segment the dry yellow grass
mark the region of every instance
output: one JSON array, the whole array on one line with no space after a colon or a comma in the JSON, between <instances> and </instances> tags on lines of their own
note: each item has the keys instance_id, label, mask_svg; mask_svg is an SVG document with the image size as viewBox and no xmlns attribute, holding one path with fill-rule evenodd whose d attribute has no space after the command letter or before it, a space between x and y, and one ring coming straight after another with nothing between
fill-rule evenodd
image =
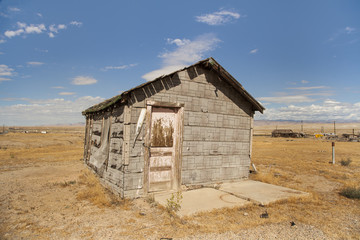
<instances>
[{"instance_id":1,"label":"dry yellow grass","mask_svg":"<svg viewBox=\"0 0 360 240\"><path fill-rule=\"evenodd\" d=\"M85 187L78 192L77 197L78 200L87 200L96 205L101 207L105 207L105 206L109 207L112 205L111 200L103 186L101 186L101 185L98 178L94 176L94 174L89 171L87 169L83 171L83 172L79 177L79 183L84 185Z\"/></svg>"},{"instance_id":2,"label":"dry yellow grass","mask_svg":"<svg viewBox=\"0 0 360 240\"><path fill-rule=\"evenodd\" d=\"M359 236L359 223L355 224L360 214L360 201L347 199L338 194L341 188L348 185L360 185L360 142L336 142L335 147L336 157L337 161L335 165L331 164L332 154L332 147L330 141L314 139L292 139L261 137L255 137L254 144L253 161L260 172L251 176L251 178L269 183L272 183L312 193L312 198L302 201L288 201L284 204L276 204L269 206L269 210L281 215L274 218L288 215L293 219L318 227L331 236L338 238L355 238ZM340 159L348 159L352 159L350 166L341 166Z\"/></svg>"},{"instance_id":3,"label":"dry yellow grass","mask_svg":"<svg viewBox=\"0 0 360 240\"><path fill-rule=\"evenodd\" d=\"M244 208L222 209L183 218L171 217L164 209L157 207L149 200L121 201L102 187L97 177L82 165L81 161L83 153L83 135L79 133L64 133L60 132L45 134L25 134L21 133L0 135L0 177L3 183L0 198L0 211L4 213L0 218L0 238L9 239L15 238L36 239L61 238L71 238L98 239L105 236L125 236L141 239L168 237L179 237L207 233L237 232L241 230L273 223L287 223L292 222L312 225L323 231L330 237L337 239L357 239L360 234L360 200L348 199L338 194L343 186L360 185L360 143L336 142L336 165L331 165L331 142L313 139L276 139L268 137L254 137L253 150L253 161L260 172L250 178L309 192L311 196L301 199L291 199L275 203L265 207L253 205ZM340 159L352 159L350 166L340 166ZM269 218L265 219L258 216L266 210L269 214ZM45 170L52 171L43 176ZM106 235L110 231L115 235Z\"/></svg>"},{"instance_id":4,"label":"dry yellow grass","mask_svg":"<svg viewBox=\"0 0 360 240\"><path fill-rule=\"evenodd\" d=\"M102 186L98 177L88 169L84 169L79 177L78 183L84 186L78 191L77 196L77 200L85 200L99 207L120 207L121 209L128 210L130 209L132 204L131 200L127 199L122 199L118 196L115 195L103 186Z\"/></svg>"},{"instance_id":5,"label":"dry yellow grass","mask_svg":"<svg viewBox=\"0 0 360 240\"><path fill-rule=\"evenodd\" d=\"M72 161L75 159L81 160L83 156L82 148L83 141L83 137L78 134L54 133L45 134L35 133L23 134L25 133L9 133L5 135L0 135L0 171L12 170L15 168L20 168L27 166L52 162L61 162Z\"/></svg>"}]
</instances>

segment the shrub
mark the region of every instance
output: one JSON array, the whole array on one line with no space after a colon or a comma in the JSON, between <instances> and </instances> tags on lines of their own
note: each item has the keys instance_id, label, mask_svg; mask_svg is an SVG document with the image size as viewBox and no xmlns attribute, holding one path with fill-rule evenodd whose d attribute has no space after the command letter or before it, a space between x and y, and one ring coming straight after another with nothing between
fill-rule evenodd
<instances>
[{"instance_id":1,"label":"shrub","mask_svg":"<svg viewBox=\"0 0 360 240\"><path fill-rule=\"evenodd\" d=\"M169 214L175 213L181 209L181 203L183 196L181 191L176 192L178 193L172 193L171 197L168 200L167 198L167 203L166 208Z\"/></svg>"},{"instance_id":2,"label":"shrub","mask_svg":"<svg viewBox=\"0 0 360 240\"><path fill-rule=\"evenodd\" d=\"M349 158L346 160L342 159L340 162L341 166L346 166L350 165L351 161L352 162L351 158Z\"/></svg>"},{"instance_id":3,"label":"shrub","mask_svg":"<svg viewBox=\"0 0 360 240\"><path fill-rule=\"evenodd\" d=\"M340 191L340 195L347 197L347 198L360 199L360 187L356 188L357 187L347 187L345 188Z\"/></svg>"}]
</instances>

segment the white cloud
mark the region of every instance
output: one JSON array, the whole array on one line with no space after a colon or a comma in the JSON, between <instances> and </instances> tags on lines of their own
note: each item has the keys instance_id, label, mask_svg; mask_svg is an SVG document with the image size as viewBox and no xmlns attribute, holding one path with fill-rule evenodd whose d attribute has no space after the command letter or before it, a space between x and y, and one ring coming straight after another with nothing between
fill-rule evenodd
<instances>
[{"instance_id":1,"label":"white cloud","mask_svg":"<svg viewBox=\"0 0 360 240\"><path fill-rule=\"evenodd\" d=\"M34 33L39 34L46 30L46 28L44 24L33 24L27 25L26 23L18 22L17 23L18 29L14 31L13 30L9 30L5 31L4 35L9 38L10 38L21 35L22 34L32 34Z\"/></svg>"},{"instance_id":2,"label":"white cloud","mask_svg":"<svg viewBox=\"0 0 360 240\"><path fill-rule=\"evenodd\" d=\"M276 120L311 120L309 121L318 120L345 120L360 121L360 102L352 104L350 103L344 103L328 99L318 104L314 104L303 106L290 105L285 107L275 108L269 108L265 111L263 115L256 115L257 119Z\"/></svg>"},{"instance_id":3,"label":"white cloud","mask_svg":"<svg viewBox=\"0 0 360 240\"><path fill-rule=\"evenodd\" d=\"M20 34L24 33L24 30L23 29L19 29L15 31L5 31L4 35L9 38L11 38L15 36L22 35Z\"/></svg>"},{"instance_id":4,"label":"white cloud","mask_svg":"<svg viewBox=\"0 0 360 240\"><path fill-rule=\"evenodd\" d=\"M59 24L57 25L53 24L49 26L49 30L48 35L50 38L54 38L55 37L55 33L57 33L60 31L58 30L63 30L67 28L68 27L64 24Z\"/></svg>"},{"instance_id":5,"label":"white cloud","mask_svg":"<svg viewBox=\"0 0 360 240\"><path fill-rule=\"evenodd\" d=\"M302 85L303 84L306 84L310 82L306 80L301 80Z\"/></svg>"},{"instance_id":6,"label":"white cloud","mask_svg":"<svg viewBox=\"0 0 360 240\"><path fill-rule=\"evenodd\" d=\"M78 76L74 78L73 79L72 84L75 85L89 85L97 83L97 80L95 78L88 76Z\"/></svg>"},{"instance_id":7,"label":"white cloud","mask_svg":"<svg viewBox=\"0 0 360 240\"><path fill-rule=\"evenodd\" d=\"M27 24L22 22L17 22L18 27L21 28L26 28Z\"/></svg>"},{"instance_id":8,"label":"white cloud","mask_svg":"<svg viewBox=\"0 0 360 240\"><path fill-rule=\"evenodd\" d=\"M17 22L17 30L9 30L5 31L4 35L9 38L11 38L17 36L28 34L38 34L47 33L50 38L54 38L57 33L61 30L64 30L68 27L64 24L53 24L51 25L47 28L45 24L29 24L21 22Z\"/></svg>"},{"instance_id":9,"label":"white cloud","mask_svg":"<svg viewBox=\"0 0 360 240\"><path fill-rule=\"evenodd\" d=\"M7 40L1 39L0 40L0 44L7 42L5 41Z\"/></svg>"},{"instance_id":10,"label":"white cloud","mask_svg":"<svg viewBox=\"0 0 360 240\"><path fill-rule=\"evenodd\" d=\"M61 29L66 29L66 25L64 24L59 24L58 27L59 31Z\"/></svg>"},{"instance_id":11,"label":"white cloud","mask_svg":"<svg viewBox=\"0 0 360 240\"><path fill-rule=\"evenodd\" d=\"M195 40L187 42L186 44L179 46L174 51L166 52L160 55L163 60L165 65L186 65L202 59L204 54L215 49L220 40L216 38L214 34L205 34L196 38Z\"/></svg>"},{"instance_id":12,"label":"white cloud","mask_svg":"<svg viewBox=\"0 0 360 240\"><path fill-rule=\"evenodd\" d=\"M301 90L309 90L322 89L329 88L325 86L314 86L312 87L300 87L288 88L286 89Z\"/></svg>"},{"instance_id":13,"label":"white cloud","mask_svg":"<svg viewBox=\"0 0 360 240\"><path fill-rule=\"evenodd\" d=\"M186 66L184 65L173 65L169 66L166 66L160 69L152 71L142 76L145 80L150 81L155 79L161 76L169 74L178 70Z\"/></svg>"},{"instance_id":14,"label":"white cloud","mask_svg":"<svg viewBox=\"0 0 360 240\"><path fill-rule=\"evenodd\" d=\"M112 70L121 70L126 69L137 66L137 64L128 64L128 65L112 66L107 66L102 69L103 71Z\"/></svg>"},{"instance_id":15,"label":"white cloud","mask_svg":"<svg viewBox=\"0 0 360 240\"><path fill-rule=\"evenodd\" d=\"M249 52L250 54L254 54L258 52L258 49L254 49Z\"/></svg>"},{"instance_id":16,"label":"white cloud","mask_svg":"<svg viewBox=\"0 0 360 240\"><path fill-rule=\"evenodd\" d=\"M354 28L347 26L345 29L346 33L349 34L355 31L355 28Z\"/></svg>"},{"instance_id":17,"label":"white cloud","mask_svg":"<svg viewBox=\"0 0 360 240\"><path fill-rule=\"evenodd\" d=\"M192 42L188 39L175 39L167 38L167 43L170 44L176 44L178 46L182 46L190 43Z\"/></svg>"},{"instance_id":18,"label":"white cloud","mask_svg":"<svg viewBox=\"0 0 360 240\"><path fill-rule=\"evenodd\" d=\"M19 8L15 7L9 7L9 11L17 12L21 11Z\"/></svg>"},{"instance_id":19,"label":"white cloud","mask_svg":"<svg viewBox=\"0 0 360 240\"><path fill-rule=\"evenodd\" d=\"M59 89L64 89L66 87L60 86L55 86L50 88Z\"/></svg>"},{"instance_id":20,"label":"white cloud","mask_svg":"<svg viewBox=\"0 0 360 240\"><path fill-rule=\"evenodd\" d=\"M208 24L209 25L222 25L235 19L241 18L239 17L241 16L239 13L231 11L230 11L223 10L216 12L199 16L196 16L196 21Z\"/></svg>"},{"instance_id":21,"label":"white cloud","mask_svg":"<svg viewBox=\"0 0 360 240\"><path fill-rule=\"evenodd\" d=\"M74 95L77 93L73 92L60 92L59 95L67 96L70 95Z\"/></svg>"},{"instance_id":22,"label":"white cloud","mask_svg":"<svg viewBox=\"0 0 360 240\"><path fill-rule=\"evenodd\" d=\"M0 52L0 55L3 55L4 53L5 52Z\"/></svg>"},{"instance_id":23,"label":"white cloud","mask_svg":"<svg viewBox=\"0 0 360 240\"><path fill-rule=\"evenodd\" d=\"M329 99L326 99L324 102L325 105L335 105L342 104L340 102Z\"/></svg>"},{"instance_id":24,"label":"white cloud","mask_svg":"<svg viewBox=\"0 0 360 240\"><path fill-rule=\"evenodd\" d=\"M70 24L78 27L82 26L83 23L78 21L71 21Z\"/></svg>"},{"instance_id":25,"label":"white cloud","mask_svg":"<svg viewBox=\"0 0 360 240\"><path fill-rule=\"evenodd\" d=\"M43 62L29 61L31 62L27 62L28 65L35 66L40 66L44 64Z\"/></svg>"},{"instance_id":26,"label":"white cloud","mask_svg":"<svg viewBox=\"0 0 360 240\"><path fill-rule=\"evenodd\" d=\"M329 42L339 42L341 44L353 44L359 41L359 38L352 39L356 32L357 34L357 29L353 27L347 26L347 27L340 29L339 29L326 41Z\"/></svg>"},{"instance_id":27,"label":"white cloud","mask_svg":"<svg viewBox=\"0 0 360 240\"><path fill-rule=\"evenodd\" d=\"M49 26L49 30L52 32L57 32L57 28L56 28L55 24L53 24Z\"/></svg>"},{"instance_id":28,"label":"white cloud","mask_svg":"<svg viewBox=\"0 0 360 240\"><path fill-rule=\"evenodd\" d=\"M154 80L156 78L162 75L168 74L179 69L202 59L204 55L211 51L215 49L220 41L214 34L205 34L201 35L192 41L188 40L182 40L179 46L180 41L174 42L176 44L177 48L172 51L168 51L158 56L163 59L162 68L155 70L144 75L142 77L148 81Z\"/></svg>"},{"instance_id":29,"label":"white cloud","mask_svg":"<svg viewBox=\"0 0 360 240\"><path fill-rule=\"evenodd\" d=\"M43 17L41 13L37 13L35 14L39 17Z\"/></svg>"},{"instance_id":30,"label":"white cloud","mask_svg":"<svg viewBox=\"0 0 360 240\"><path fill-rule=\"evenodd\" d=\"M25 27L25 32L29 34L34 33L40 34L41 33L46 30L46 28L44 24L40 24L34 25L35 24L30 24L30 25Z\"/></svg>"},{"instance_id":31,"label":"white cloud","mask_svg":"<svg viewBox=\"0 0 360 240\"><path fill-rule=\"evenodd\" d=\"M66 25L62 24L58 24L57 26L54 24L50 25L49 28L50 32L53 32L58 33L58 30L66 29Z\"/></svg>"},{"instance_id":32,"label":"white cloud","mask_svg":"<svg viewBox=\"0 0 360 240\"><path fill-rule=\"evenodd\" d=\"M6 65L2 64L0 64L0 76L9 76L7 77L13 76L14 73L14 69L11 68Z\"/></svg>"},{"instance_id":33,"label":"white cloud","mask_svg":"<svg viewBox=\"0 0 360 240\"><path fill-rule=\"evenodd\" d=\"M267 102L276 103L299 103L310 102L314 102L315 100L308 97L309 96L303 95L291 95L289 96L285 96L267 97L262 97L258 98L258 100Z\"/></svg>"},{"instance_id":34,"label":"white cloud","mask_svg":"<svg viewBox=\"0 0 360 240\"><path fill-rule=\"evenodd\" d=\"M67 100L60 98L40 100L34 99L21 99L22 101L26 101L26 103L20 104L15 104L1 107L0 112L3 124L10 125L32 125L55 124L67 124L85 122L84 118L81 114L85 109L104 100L105 98L88 96L84 96L73 100Z\"/></svg>"}]
</instances>

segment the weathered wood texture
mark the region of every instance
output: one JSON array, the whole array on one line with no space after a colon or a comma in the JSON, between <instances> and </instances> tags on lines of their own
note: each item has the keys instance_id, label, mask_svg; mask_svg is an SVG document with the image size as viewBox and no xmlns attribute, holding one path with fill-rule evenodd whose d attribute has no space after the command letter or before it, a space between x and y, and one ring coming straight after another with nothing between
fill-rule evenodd
<instances>
[{"instance_id":1,"label":"weathered wood texture","mask_svg":"<svg viewBox=\"0 0 360 240\"><path fill-rule=\"evenodd\" d=\"M101 173L104 180L114 185L122 197L135 197L146 194L148 190L144 184L148 176L144 176L144 169L146 165L144 154L150 154L144 146L147 126L146 120L134 146L133 141L136 131L136 125L142 108L146 108L146 101L156 101L183 104L183 111L182 148L180 152L181 164L178 169L182 184L188 185L197 184L208 184L248 177L249 165L250 165L251 133L253 111L251 103L247 101L235 90L213 72L198 66L190 68L176 73L170 77L164 78L131 92L130 98L127 103L129 107L127 111L128 117L124 113L124 106L117 106L112 111L113 117L110 143L110 155L107 172ZM94 119L92 132L98 131L101 124ZM93 133L91 141L97 140L97 136ZM128 152L124 152L124 146L127 148ZM123 126L127 126L126 131Z\"/></svg>"},{"instance_id":2,"label":"weathered wood texture","mask_svg":"<svg viewBox=\"0 0 360 240\"><path fill-rule=\"evenodd\" d=\"M248 177L250 145L251 104L244 100L235 90L212 73L201 68L194 68L190 74L186 70L167 78L158 81L141 89L135 90L131 96L132 114L131 121L132 125L136 124L141 108L146 106L146 100L184 104L184 118L181 173L181 184L189 185L194 184L205 184ZM145 181L132 181L133 187L128 179L143 177L144 157L143 139L146 127L144 123L141 137L137 141L136 147L131 150L131 155L125 178L127 189L135 189L139 192L140 184ZM131 140L136 128L132 127Z\"/></svg>"},{"instance_id":3,"label":"weathered wood texture","mask_svg":"<svg viewBox=\"0 0 360 240\"><path fill-rule=\"evenodd\" d=\"M102 178L102 183L109 187L112 191L118 194L122 197L124 197L124 181L123 183L124 174L122 154L123 142L124 116L124 106L119 106L114 108L103 114L90 115L87 118L92 120L86 121L92 123L89 128L89 133L91 153L95 152L99 149L102 129L102 121L104 115L111 116L111 128L109 134L109 157L107 161L101 169L97 169L84 159L87 164Z\"/></svg>"}]
</instances>

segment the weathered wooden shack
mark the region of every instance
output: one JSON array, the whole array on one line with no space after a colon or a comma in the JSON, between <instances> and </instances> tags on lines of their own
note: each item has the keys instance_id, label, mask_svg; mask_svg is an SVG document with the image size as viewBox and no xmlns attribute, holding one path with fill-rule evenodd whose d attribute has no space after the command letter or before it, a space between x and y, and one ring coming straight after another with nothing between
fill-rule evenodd
<instances>
[{"instance_id":1,"label":"weathered wooden shack","mask_svg":"<svg viewBox=\"0 0 360 240\"><path fill-rule=\"evenodd\" d=\"M87 109L83 113L86 118L86 127L84 153L84 162L99 175L103 183L122 197L134 197L143 196L152 192L178 190L181 186L204 185L236 180L248 177L251 156L251 147L253 131L253 118L255 111L263 112L264 107L258 102L219 64L212 58L208 58L188 67L145 83Z\"/></svg>"}]
</instances>

